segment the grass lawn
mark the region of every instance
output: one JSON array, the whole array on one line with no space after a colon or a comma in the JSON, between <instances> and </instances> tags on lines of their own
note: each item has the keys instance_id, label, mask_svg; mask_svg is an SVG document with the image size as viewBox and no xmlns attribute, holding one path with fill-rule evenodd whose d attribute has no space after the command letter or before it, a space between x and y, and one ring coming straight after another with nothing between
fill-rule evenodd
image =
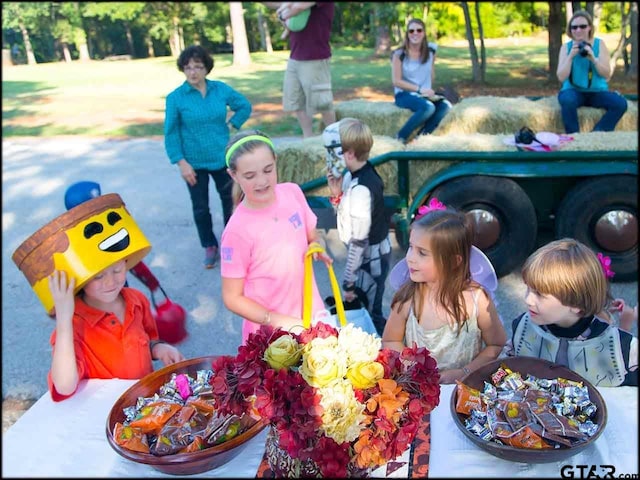
<instances>
[{"instance_id":1,"label":"grass lawn","mask_svg":"<svg viewBox=\"0 0 640 480\"><path fill-rule=\"evenodd\" d=\"M3 69L2 136L35 136L80 135L117 137L162 136L165 96L184 81L184 75L177 70L174 57L161 57L127 61L98 61L11 66ZM441 42L438 52L436 86L452 85L463 97L477 95L554 95L559 86L547 83L547 50L546 35L528 38L487 40L487 85L471 85L471 65L466 41ZM244 127L261 129L271 136L300 136L301 132L294 114L282 112L281 101L282 80L289 51L281 51L270 54L262 52L252 53L252 66L245 68L232 67L232 54L215 55L215 66L208 78L222 80L247 96L253 106L253 114ZM375 58L370 48L346 47L334 48L332 62L333 89L336 102L357 98L393 101L389 57ZM621 59L610 86L624 93L637 93L636 79L625 78L621 73L623 63ZM605 37L611 51L615 46L615 36Z\"/></svg>"}]
</instances>

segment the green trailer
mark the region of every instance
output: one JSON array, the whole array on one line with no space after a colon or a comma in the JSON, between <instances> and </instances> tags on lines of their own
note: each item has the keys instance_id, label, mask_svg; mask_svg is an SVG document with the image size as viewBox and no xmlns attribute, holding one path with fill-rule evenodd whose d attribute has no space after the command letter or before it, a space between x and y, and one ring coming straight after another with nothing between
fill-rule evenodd
<instances>
[{"instance_id":1,"label":"green trailer","mask_svg":"<svg viewBox=\"0 0 640 480\"><path fill-rule=\"evenodd\" d=\"M613 281L637 281L638 248L637 187L638 165L638 151L558 151L551 152L443 152L415 151L389 152L371 159L371 163L377 166L390 162L397 162L397 194L385 195L385 203L398 242L403 249L407 247L409 225L418 209L433 197L472 216L476 227L475 244L489 257L499 277L514 271L537 246L554 238L573 237L610 257L615 275ZM318 228L336 228L335 216L328 197L313 194L327 185L323 176L301 185L312 208L318 216ZM444 167L435 169L425 176L420 167L423 162L440 162Z\"/></svg>"}]
</instances>

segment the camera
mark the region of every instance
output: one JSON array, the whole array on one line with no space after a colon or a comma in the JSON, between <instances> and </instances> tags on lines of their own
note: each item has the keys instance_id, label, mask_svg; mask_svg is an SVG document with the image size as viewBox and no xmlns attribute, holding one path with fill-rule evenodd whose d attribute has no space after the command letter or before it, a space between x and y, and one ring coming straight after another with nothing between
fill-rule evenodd
<instances>
[{"instance_id":1,"label":"camera","mask_svg":"<svg viewBox=\"0 0 640 480\"><path fill-rule=\"evenodd\" d=\"M584 41L582 41L578 44L579 50L579 54L583 57L587 57L589 53L585 48L587 46L591 47L591 46L588 42Z\"/></svg>"}]
</instances>

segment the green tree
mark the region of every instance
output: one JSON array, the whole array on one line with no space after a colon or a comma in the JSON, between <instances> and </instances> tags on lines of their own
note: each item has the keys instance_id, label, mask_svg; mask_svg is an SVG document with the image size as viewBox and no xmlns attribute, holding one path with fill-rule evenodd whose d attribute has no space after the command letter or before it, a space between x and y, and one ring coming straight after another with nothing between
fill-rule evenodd
<instances>
[{"instance_id":1,"label":"green tree","mask_svg":"<svg viewBox=\"0 0 640 480\"><path fill-rule=\"evenodd\" d=\"M136 56L134 46L132 31L132 27L145 9L145 2L87 2L84 11L85 17L96 17L101 20L107 19L113 22L121 22L124 28L128 47L128 53L132 56Z\"/></svg>"},{"instance_id":2,"label":"green tree","mask_svg":"<svg viewBox=\"0 0 640 480\"><path fill-rule=\"evenodd\" d=\"M2 2L2 23L3 29L8 28L17 28L21 33L24 45L27 62L30 66L37 63L35 53L31 41L30 33L37 30L39 26L47 20L49 12L50 2Z\"/></svg>"}]
</instances>

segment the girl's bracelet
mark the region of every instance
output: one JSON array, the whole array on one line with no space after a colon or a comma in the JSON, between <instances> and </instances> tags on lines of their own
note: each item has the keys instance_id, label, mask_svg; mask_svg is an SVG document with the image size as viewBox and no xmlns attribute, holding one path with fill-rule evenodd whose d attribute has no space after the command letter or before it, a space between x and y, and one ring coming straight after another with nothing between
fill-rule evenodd
<instances>
[{"instance_id":1,"label":"girl's bracelet","mask_svg":"<svg viewBox=\"0 0 640 480\"><path fill-rule=\"evenodd\" d=\"M264 316L263 325L267 325L271 324L271 311L267 310Z\"/></svg>"},{"instance_id":2,"label":"girl's bracelet","mask_svg":"<svg viewBox=\"0 0 640 480\"><path fill-rule=\"evenodd\" d=\"M162 340L151 340L149 344L152 360L157 360L157 359L153 357L153 350L157 344L163 344L168 343Z\"/></svg>"}]
</instances>

